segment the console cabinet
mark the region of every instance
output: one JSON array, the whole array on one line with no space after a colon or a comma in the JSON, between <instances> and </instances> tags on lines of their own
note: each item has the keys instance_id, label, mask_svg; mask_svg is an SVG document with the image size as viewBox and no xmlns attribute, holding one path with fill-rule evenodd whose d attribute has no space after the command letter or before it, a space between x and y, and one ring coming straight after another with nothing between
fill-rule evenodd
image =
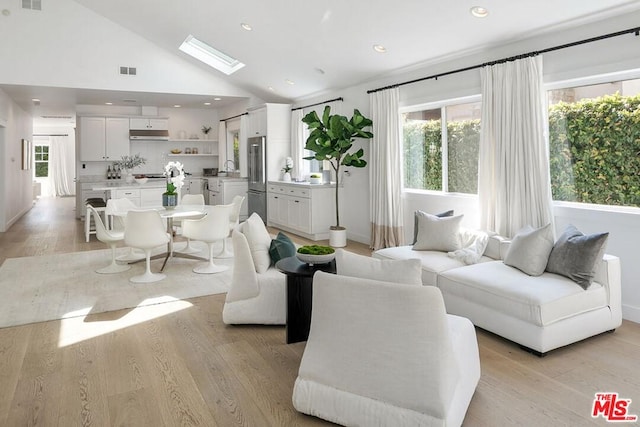
<instances>
[{"instance_id":1,"label":"console cabinet","mask_svg":"<svg viewBox=\"0 0 640 427\"><path fill-rule=\"evenodd\" d=\"M313 240L327 239L329 235L329 228L334 222L334 209L335 185L320 185L288 184L277 182L270 182L267 187L268 192L267 199L267 224Z\"/></svg>"}]
</instances>

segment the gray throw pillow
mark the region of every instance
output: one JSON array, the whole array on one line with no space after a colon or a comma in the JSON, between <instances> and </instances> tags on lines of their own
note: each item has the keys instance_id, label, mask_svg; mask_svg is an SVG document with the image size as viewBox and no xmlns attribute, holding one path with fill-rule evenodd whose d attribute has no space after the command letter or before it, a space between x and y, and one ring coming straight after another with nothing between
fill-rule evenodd
<instances>
[{"instance_id":1,"label":"gray throw pillow","mask_svg":"<svg viewBox=\"0 0 640 427\"><path fill-rule=\"evenodd\" d=\"M598 263L603 257L609 233L602 233L589 235L585 235L572 225L569 225L558 239L555 244L550 254L547 266L546 271L566 276L577 283L586 290L590 286L595 276L596 270Z\"/></svg>"},{"instance_id":2,"label":"gray throw pillow","mask_svg":"<svg viewBox=\"0 0 640 427\"><path fill-rule=\"evenodd\" d=\"M414 212L414 227L413 240L412 245L416 243L417 239L418 231L418 226L419 218L422 216L426 215L426 213L422 211L418 210ZM444 217L450 217L454 215L454 210L450 210L434 215L441 218Z\"/></svg>"},{"instance_id":3,"label":"gray throw pillow","mask_svg":"<svg viewBox=\"0 0 640 427\"><path fill-rule=\"evenodd\" d=\"M439 217L425 213L419 217L418 226L418 234L416 243L412 247L413 250L425 250L451 252L460 249L460 224L463 218L463 215L448 217Z\"/></svg>"},{"instance_id":4,"label":"gray throw pillow","mask_svg":"<svg viewBox=\"0 0 640 427\"><path fill-rule=\"evenodd\" d=\"M504 264L514 267L531 276L538 276L544 273L548 260L549 256L554 244L551 224L547 224L546 226L535 229L531 226L527 226L518 232L512 240L504 259Z\"/></svg>"}]
</instances>

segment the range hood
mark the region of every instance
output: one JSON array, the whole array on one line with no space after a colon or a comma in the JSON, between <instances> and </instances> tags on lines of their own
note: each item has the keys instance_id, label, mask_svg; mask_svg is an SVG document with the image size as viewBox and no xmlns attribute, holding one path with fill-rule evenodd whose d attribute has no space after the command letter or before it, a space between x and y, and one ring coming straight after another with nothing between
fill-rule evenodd
<instances>
[{"instance_id":1,"label":"range hood","mask_svg":"<svg viewBox=\"0 0 640 427\"><path fill-rule=\"evenodd\" d=\"M135 130L131 129L130 132L130 140L145 140L168 141L169 139L169 130L147 129L141 129Z\"/></svg>"}]
</instances>

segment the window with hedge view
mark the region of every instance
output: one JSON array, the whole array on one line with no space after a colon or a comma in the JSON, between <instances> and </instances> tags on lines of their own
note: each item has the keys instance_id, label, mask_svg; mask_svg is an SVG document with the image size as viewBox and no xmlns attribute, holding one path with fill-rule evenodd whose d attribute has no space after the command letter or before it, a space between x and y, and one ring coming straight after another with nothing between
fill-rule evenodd
<instances>
[{"instance_id":1,"label":"window with hedge view","mask_svg":"<svg viewBox=\"0 0 640 427\"><path fill-rule=\"evenodd\" d=\"M34 148L35 177L48 177L49 145L35 145Z\"/></svg>"},{"instance_id":2,"label":"window with hedge view","mask_svg":"<svg viewBox=\"0 0 640 427\"><path fill-rule=\"evenodd\" d=\"M552 90L548 92L549 104L549 123L550 165L552 192L554 200L620 206L640 206L640 79Z\"/></svg>"},{"instance_id":3,"label":"window with hedge view","mask_svg":"<svg viewBox=\"0 0 640 427\"><path fill-rule=\"evenodd\" d=\"M404 171L404 188L419 189L472 194L477 194L478 155L480 130L480 102L471 102L401 113L402 122Z\"/></svg>"}]
</instances>

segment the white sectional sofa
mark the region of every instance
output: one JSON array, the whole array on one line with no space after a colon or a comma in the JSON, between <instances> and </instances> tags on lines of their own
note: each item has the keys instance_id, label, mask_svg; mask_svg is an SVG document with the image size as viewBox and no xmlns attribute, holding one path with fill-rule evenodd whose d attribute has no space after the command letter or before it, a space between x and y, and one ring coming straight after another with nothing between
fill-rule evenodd
<instances>
[{"instance_id":1,"label":"white sectional sofa","mask_svg":"<svg viewBox=\"0 0 640 427\"><path fill-rule=\"evenodd\" d=\"M465 317L471 320L474 325L506 338L539 355L549 351L619 327L622 321L621 308L621 284L620 261L618 257L606 254L600 262L592 285L585 289L567 277L547 272L537 276L530 276L503 262L511 241L499 236L491 236L482 257L478 263L469 265L448 256L447 252L428 250L413 250L411 246L386 248L374 252L373 257L384 259L398 259L419 258L422 263L422 283L427 286L436 286L441 290L448 313Z\"/></svg>"}]
</instances>

